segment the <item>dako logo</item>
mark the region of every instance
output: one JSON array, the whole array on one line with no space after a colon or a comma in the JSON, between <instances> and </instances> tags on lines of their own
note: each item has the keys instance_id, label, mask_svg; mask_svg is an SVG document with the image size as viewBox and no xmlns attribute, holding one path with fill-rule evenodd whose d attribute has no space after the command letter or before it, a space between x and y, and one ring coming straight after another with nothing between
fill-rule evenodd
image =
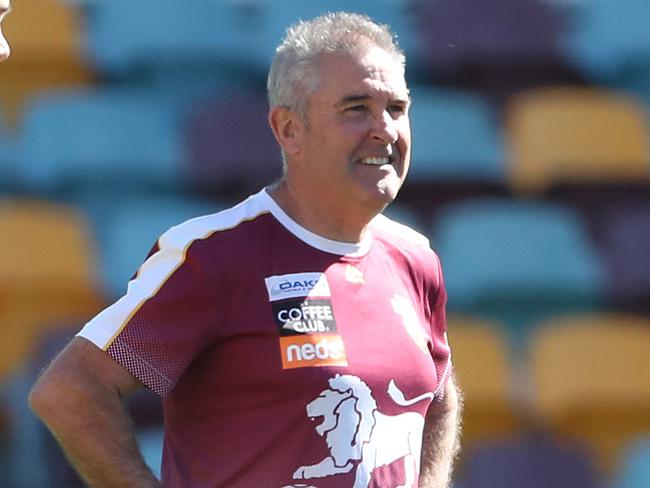
<instances>
[{"instance_id":1,"label":"dako logo","mask_svg":"<svg viewBox=\"0 0 650 488\"><path fill-rule=\"evenodd\" d=\"M294 290L309 291L313 289L316 285L316 280L303 280L301 281L286 281L279 283L278 287L280 291L290 291Z\"/></svg>"},{"instance_id":2,"label":"dako logo","mask_svg":"<svg viewBox=\"0 0 650 488\"><path fill-rule=\"evenodd\" d=\"M272 276L265 278L265 282L270 302L289 298L306 297L308 296L331 297L331 292L326 277L324 273L310 272L312 273L297 273Z\"/></svg>"}]
</instances>

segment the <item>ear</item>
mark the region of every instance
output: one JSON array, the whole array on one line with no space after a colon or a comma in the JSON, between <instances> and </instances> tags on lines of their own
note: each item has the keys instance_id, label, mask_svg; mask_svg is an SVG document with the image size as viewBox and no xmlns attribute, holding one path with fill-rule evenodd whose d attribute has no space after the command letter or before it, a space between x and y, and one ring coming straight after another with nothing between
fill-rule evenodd
<instances>
[{"instance_id":1,"label":"ear","mask_svg":"<svg viewBox=\"0 0 650 488\"><path fill-rule=\"evenodd\" d=\"M285 154L290 155L295 155L300 152L302 139L301 137L304 127L303 123L295 112L285 107L272 107L269 113L269 124L278 143L282 148Z\"/></svg>"}]
</instances>

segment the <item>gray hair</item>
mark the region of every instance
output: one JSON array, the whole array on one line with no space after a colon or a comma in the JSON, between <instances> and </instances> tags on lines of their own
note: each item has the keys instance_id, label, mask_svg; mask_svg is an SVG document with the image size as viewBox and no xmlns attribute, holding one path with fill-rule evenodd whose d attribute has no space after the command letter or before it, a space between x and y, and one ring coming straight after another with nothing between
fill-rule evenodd
<instances>
[{"instance_id":1,"label":"gray hair","mask_svg":"<svg viewBox=\"0 0 650 488\"><path fill-rule=\"evenodd\" d=\"M343 12L326 13L309 21L300 21L287 29L286 36L277 48L271 66L267 82L268 99L270 107L281 106L296 110L306 123L306 118L308 98L318 87L320 80L317 65L322 54L354 51L364 47L376 46L383 49L401 66L405 67L405 57L388 26L377 24L365 15Z\"/></svg>"}]
</instances>

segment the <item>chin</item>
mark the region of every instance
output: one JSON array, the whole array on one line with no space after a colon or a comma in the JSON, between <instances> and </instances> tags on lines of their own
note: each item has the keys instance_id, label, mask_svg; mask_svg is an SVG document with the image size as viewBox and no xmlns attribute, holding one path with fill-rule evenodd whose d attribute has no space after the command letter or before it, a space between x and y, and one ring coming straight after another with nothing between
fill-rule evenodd
<instances>
[{"instance_id":1,"label":"chin","mask_svg":"<svg viewBox=\"0 0 650 488\"><path fill-rule=\"evenodd\" d=\"M363 193L365 197L364 199L367 203L368 207L372 207L373 212L380 212L395 199L400 189L400 185L395 185L383 184L380 182L376 187L370 188L364 188Z\"/></svg>"}]
</instances>

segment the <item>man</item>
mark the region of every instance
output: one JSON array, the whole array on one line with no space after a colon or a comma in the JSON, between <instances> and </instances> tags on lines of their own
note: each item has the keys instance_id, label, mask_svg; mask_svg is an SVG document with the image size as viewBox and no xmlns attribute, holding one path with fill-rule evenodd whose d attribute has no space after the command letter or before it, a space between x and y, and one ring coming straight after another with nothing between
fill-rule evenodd
<instances>
[{"instance_id":1,"label":"man","mask_svg":"<svg viewBox=\"0 0 650 488\"><path fill-rule=\"evenodd\" d=\"M187 221L163 234L122 299L91 320L36 383L29 402L59 440L66 453L91 486L161 486L141 461L121 400L144 384L164 397L165 428L162 475L164 486L219 487L348 487L447 486L457 440L458 398L450 374L450 354L445 335L445 294L439 262L423 236L379 214L394 199L406 176L410 159L409 96L404 75L404 58L387 30L358 15L336 13L293 26L277 50L269 75L270 124L282 151L285 166L283 179L227 211Z\"/></svg>"},{"instance_id":2,"label":"man","mask_svg":"<svg viewBox=\"0 0 650 488\"><path fill-rule=\"evenodd\" d=\"M11 10L10 0L0 0L0 61L4 61L9 57L10 53L10 48L7 41L2 32L1 24L5 17Z\"/></svg>"}]
</instances>

